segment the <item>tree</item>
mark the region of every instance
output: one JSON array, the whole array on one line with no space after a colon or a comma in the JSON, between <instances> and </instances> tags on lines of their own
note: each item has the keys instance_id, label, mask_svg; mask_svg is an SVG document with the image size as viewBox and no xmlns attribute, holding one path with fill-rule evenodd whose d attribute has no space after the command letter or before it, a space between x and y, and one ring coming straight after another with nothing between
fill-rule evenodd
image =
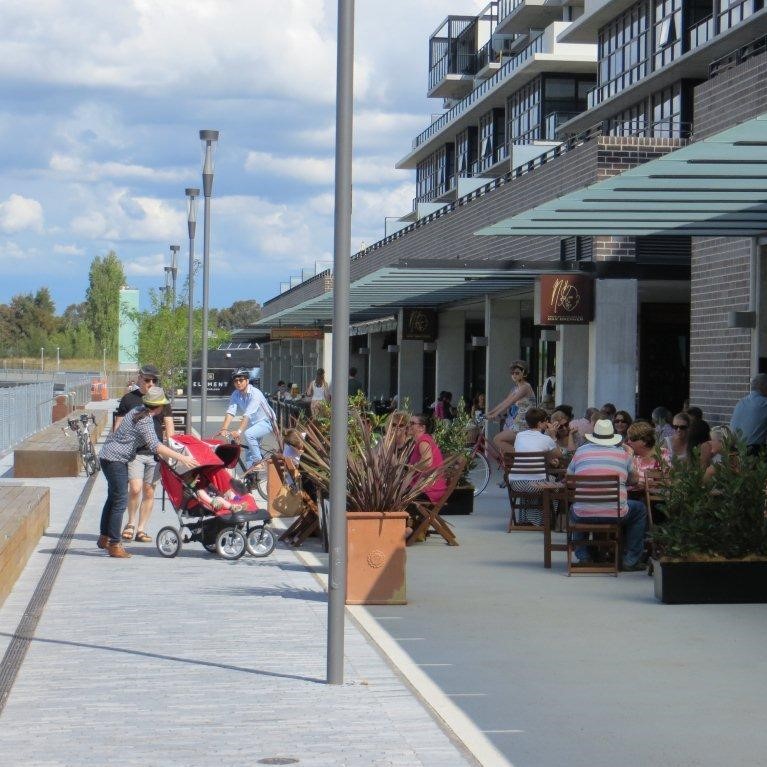
<instances>
[{"instance_id":1,"label":"tree","mask_svg":"<svg viewBox=\"0 0 767 767\"><path fill-rule=\"evenodd\" d=\"M217 311L217 321L219 326L226 329L231 330L238 328L243 328L253 324L261 317L261 305L255 300L240 300L233 303L229 308Z\"/></svg>"},{"instance_id":2,"label":"tree","mask_svg":"<svg viewBox=\"0 0 767 767\"><path fill-rule=\"evenodd\" d=\"M97 257L92 261L89 272L89 284L86 295L85 318L95 340L97 349L106 349L108 356L114 359L117 355L119 319L119 291L126 281L122 264L114 251L110 251L104 258Z\"/></svg>"}]
</instances>

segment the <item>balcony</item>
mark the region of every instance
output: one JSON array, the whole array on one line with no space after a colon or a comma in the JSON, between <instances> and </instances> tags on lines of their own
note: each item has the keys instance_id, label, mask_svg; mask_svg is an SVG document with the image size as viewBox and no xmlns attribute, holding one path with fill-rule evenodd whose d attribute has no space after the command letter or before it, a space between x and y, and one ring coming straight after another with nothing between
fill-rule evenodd
<instances>
[{"instance_id":1,"label":"balcony","mask_svg":"<svg viewBox=\"0 0 767 767\"><path fill-rule=\"evenodd\" d=\"M561 21L563 17L562 3L553 3L549 0L499 0L498 7L498 23L495 31L500 34L518 34L523 33L532 28L543 28L555 21ZM583 5L576 0L573 5Z\"/></svg>"},{"instance_id":2,"label":"balcony","mask_svg":"<svg viewBox=\"0 0 767 767\"><path fill-rule=\"evenodd\" d=\"M545 118L544 123L544 138L548 141L555 141L559 140L558 133L559 127L568 121L576 117L581 112L569 111L559 111L548 114Z\"/></svg>"}]
</instances>

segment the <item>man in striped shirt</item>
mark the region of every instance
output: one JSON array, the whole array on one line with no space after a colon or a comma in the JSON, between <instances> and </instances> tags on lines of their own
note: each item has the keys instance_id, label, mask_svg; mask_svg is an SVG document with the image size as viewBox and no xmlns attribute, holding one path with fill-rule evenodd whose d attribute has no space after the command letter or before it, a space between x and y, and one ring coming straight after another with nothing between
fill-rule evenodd
<instances>
[{"instance_id":1,"label":"man in striped shirt","mask_svg":"<svg viewBox=\"0 0 767 767\"><path fill-rule=\"evenodd\" d=\"M620 522L624 530L624 547L623 570L646 570L646 565L641 560L644 549L644 542L647 520L647 511L644 503L627 499L627 483L635 484L637 479L633 466L632 457L620 444L622 437L614 432L614 427L610 420L605 419L595 422L593 433L584 435L588 442L576 450L566 473L578 476L609 474L618 476L620 488ZM615 516L605 516L605 509L598 504L575 503L571 510L572 522L614 522ZM579 562L585 563L589 561L588 547L584 545L576 548L575 553ZM582 539L584 534L574 534L574 538L579 535Z\"/></svg>"}]
</instances>

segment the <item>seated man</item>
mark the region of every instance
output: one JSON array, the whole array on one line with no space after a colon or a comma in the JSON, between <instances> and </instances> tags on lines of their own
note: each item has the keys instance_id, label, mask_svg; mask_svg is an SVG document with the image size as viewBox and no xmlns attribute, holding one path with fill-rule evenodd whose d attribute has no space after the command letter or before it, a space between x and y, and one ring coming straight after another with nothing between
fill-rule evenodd
<instances>
[{"instance_id":1,"label":"seated man","mask_svg":"<svg viewBox=\"0 0 767 767\"><path fill-rule=\"evenodd\" d=\"M619 445L623 438L615 433L612 421L602 418L595 423L593 433L585 435L587 443L577 449L567 469L567 475L584 476L609 474L618 476L620 488L620 523L624 530L623 570L646 570L646 564L641 561L644 548L644 540L647 521L646 505L640 501L627 499L627 483L636 484L637 478L633 463L633 456ZM606 511L597 504L589 505L578 503L571 510L572 522L605 522L614 522L615 516L603 516ZM584 545L574 550L578 561L584 563L589 561L588 548Z\"/></svg>"}]
</instances>

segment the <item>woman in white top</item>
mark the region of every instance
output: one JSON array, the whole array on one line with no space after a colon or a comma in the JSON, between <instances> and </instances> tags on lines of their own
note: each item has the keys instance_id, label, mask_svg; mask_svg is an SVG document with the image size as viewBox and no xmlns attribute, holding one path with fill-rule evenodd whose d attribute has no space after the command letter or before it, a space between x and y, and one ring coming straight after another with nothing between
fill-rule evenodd
<instances>
[{"instance_id":1,"label":"woman in white top","mask_svg":"<svg viewBox=\"0 0 767 767\"><path fill-rule=\"evenodd\" d=\"M325 378L325 371L321 367L317 372L315 379L309 383L305 392L306 396L311 398L310 405L311 416L316 418L320 411L322 403L330 401L330 388L328 383Z\"/></svg>"},{"instance_id":2,"label":"woman in white top","mask_svg":"<svg viewBox=\"0 0 767 767\"><path fill-rule=\"evenodd\" d=\"M541 408L533 407L526 410L525 419L528 428L517 433L514 445L514 453L545 452L547 461L561 457L561 451L557 446L555 439L558 424L549 422L547 413ZM548 482L548 478L545 473L539 475L531 474L518 475L518 479L514 478L513 470L508 473L508 480L512 490L527 492L534 492L542 489ZM542 510L540 506L535 507L522 505L519 510L518 524L542 525Z\"/></svg>"}]
</instances>

